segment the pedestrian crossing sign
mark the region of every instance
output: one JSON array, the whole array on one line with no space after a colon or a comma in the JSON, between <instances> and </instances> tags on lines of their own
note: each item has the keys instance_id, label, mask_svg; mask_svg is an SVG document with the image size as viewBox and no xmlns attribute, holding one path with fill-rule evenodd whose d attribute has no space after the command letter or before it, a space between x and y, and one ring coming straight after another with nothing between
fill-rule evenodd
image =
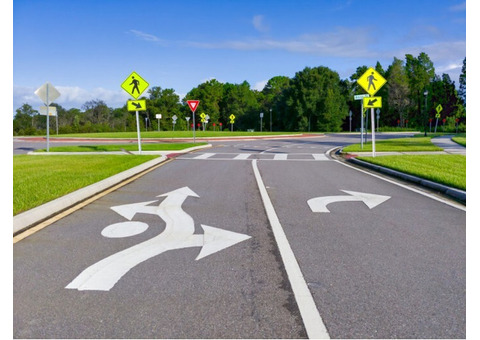
<instances>
[{"instance_id":1,"label":"pedestrian crossing sign","mask_svg":"<svg viewBox=\"0 0 480 340\"><path fill-rule=\"evenodd\" d=\"M366 92L372 96L386 83L386 79L378 72L373 68L371 66L357 81L357 82Z\"/></svg>"},{"instance_id":2,"label":"pedestrian crossing sign","mask_svg":"<svg viewBox=\"0 0 480 340\"><path fill-rule=\"evenodd\" d=\"M149 83L145 81L142 77L135 72L132 72L125 80L121 85L122 89L123 89L134 98L136 99L148 88L149 84Z\"/></svg>"}]
</instances>

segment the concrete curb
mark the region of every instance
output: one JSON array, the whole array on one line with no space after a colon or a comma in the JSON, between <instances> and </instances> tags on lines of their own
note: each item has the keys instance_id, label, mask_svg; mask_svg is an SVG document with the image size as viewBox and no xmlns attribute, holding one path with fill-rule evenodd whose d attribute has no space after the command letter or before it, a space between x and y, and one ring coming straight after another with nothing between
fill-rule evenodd
<instances>
[{"instance_id":1,"label":"concrete curb","mask_svg":"<svg viewBox=\"0 0 480 340\"><path fill-rule=\"evenodd\" d=\"M34 225L39 223L54 215L111 187L123 181L167 160L167 154L173 154L186 153L197 150L211 147L212 145L208 144L183 150L175 151L160 151L142 152L142 154L148 154L161 155L159 157L117 174L98 182L77 190L71 193L19 214L13 217L13 234L23 231ZM74 155L81 154L99 154L97 153L31 153L35 155L62 154L70 154ZM119 154L126 155L122 151L108 154ZM100 154L106 154L105 152Z\"/></svg>"},{"instance_id":2,"label":"concrete curb","mask_svg":"<svg viewBox=\"0 0 480 340\"><path fill-rule=\"evenodd\" d=\"M344 160L366 168L398 178L405 180L442 193L466 205L466 191L450 187L434 182L415 176L411 175L387 168L356 159L355 157ZM335 151L336 154L340 153L341 147Z\"/></svg>"}]
</instances>

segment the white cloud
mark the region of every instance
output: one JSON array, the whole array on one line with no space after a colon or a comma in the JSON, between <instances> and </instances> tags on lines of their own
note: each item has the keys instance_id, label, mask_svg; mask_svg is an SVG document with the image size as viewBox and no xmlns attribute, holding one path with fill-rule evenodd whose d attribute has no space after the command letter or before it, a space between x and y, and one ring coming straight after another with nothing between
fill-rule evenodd
<instances>
[{"instance_id":1,"label":"white cloud","mask_svg":"<svg viewBox=\"0 0 480 340\"><path fill-rule=\"evenodd\" d=\"M109 90L102 88L97 88L90 90L85 89L75 86L55 86L61 95L55 102L57 103L66 109L75 108L81 108L85 102L92 100L103 100L108 106L113 108L122 107L130 97L127 93L120 89L115 91ZM29 104L35 109L44 104L42 102L34 93L36 89L22 86L13 86L13 109L15 110L20 107L25 103Z\"/></svg>"},{"instance_id":2,"label":"white cloud","mask_svg":"<svg viewBox=\"0 0 480 340\"><path fill-rule=\"evenodd\" d=\"M252 23L255 29L258 31L262 33L268 32L270 29L269 24L268 26L265 22L265 19L263 15L255 15L252 20Z\"/></svg>"},{"instance_id":3,"label":"white cloud","mask_svg":"<svg viewBox=\"0 0 480 340\"><path fill-rule=\"evenodd\" d=\"M188 46L207 49L226 49L250 51L254 50L258 51L265 50L282 50L297 53L305 53L323 56L340 57L374 57L375 53L369 47L374 42L371 36L369 29L363 28L355 28L337 27L334 31L317 34L306 34L294 39L286 40L264 39L252 39L218 42L186 42Z\"/></svg>"},{"instance_id":4,"label":"white cloud","mask_svg":"<svg viewBox=\"0 0 480 340\"><path fill-rule=\"evenodd\" d=\"M267 83L268 83L268 80L263 80L261 81L260 81L254 84L253 89L258 91L262 91Z\"/></svg>"},{"instance_id":5,"label":"white cloud","mask_svg":"<svg viewBox=\"0 0 480 340\"><path fill-rule=\"evenodd\" d=\"M128 31L128 32L138 38L145 41L150 42L156 43L162 45L167 45L167 44L166 40L161 39L154 35L137 30L132 29Z\"/></svg>"}]
</instances>

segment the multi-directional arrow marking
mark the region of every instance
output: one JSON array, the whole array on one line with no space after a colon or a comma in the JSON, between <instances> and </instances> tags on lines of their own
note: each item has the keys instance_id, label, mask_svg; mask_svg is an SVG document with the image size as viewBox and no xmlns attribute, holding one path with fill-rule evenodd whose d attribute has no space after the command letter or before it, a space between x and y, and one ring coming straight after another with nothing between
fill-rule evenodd
<instances>
[{"instance_id":1,"label":"multi-directional arrow marking","mask_svg":"<svg viewBox=\"0 0 480 340\"><path fill-rule=\"evenodd\" d=\"M364 193L351 191L341 190L349 195L334 196L330 196L318 197L310 199L307 202L313 213L314 212L321 212L328 213L330 212L327 207L328 204L338 202L356 201L360 201L365 203L370 210L392 197L374 194Z\"/></svg>"},{"instance_id":2,"label":"multi-directional arrow marking","mask_svg":"<svg viewBox=\"0 0 480 340\"><path fill-rule=\"evenodd\" d=\"M198 260L250 238L250 236L204 225L201 225L204 231L203 235L194 233L194 219L181 208L183 203L189 196L200 197L188 187L184 187L157 197L167 197L157 206L148 205L158 201L150 201L111 207L111 209L130 221L137 213L152 214L157 215L166 222L166 228L162 233L148 240L112 255L88 267L73 280L66 288L68 289L108 291L131 269L142 262L169 250L193 247L202 247L196 259Z\"/></svg>"}]
</instances>

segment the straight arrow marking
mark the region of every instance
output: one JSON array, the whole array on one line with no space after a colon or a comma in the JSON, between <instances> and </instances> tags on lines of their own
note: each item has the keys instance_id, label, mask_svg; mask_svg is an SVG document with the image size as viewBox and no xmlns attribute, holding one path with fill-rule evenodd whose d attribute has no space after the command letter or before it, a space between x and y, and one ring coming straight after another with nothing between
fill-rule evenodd
<instances>
[{"instance_id":1,"label":"straight arrow marking","mask_svg":"<svg viewBox=\"0 0 480 340\"><path fill-rule=\"evenodd\" d=\"M341 190L349 195L335 196L326 196L313 198L308 200L307 202L312 212L319 212L328 213L330 212L327 207L328 204L337 202L360 201L364 202L370 210L382 203L391 198L390 196L386 196L374 194L364 193L351 191Z\"/></svg>"}]
</instances>

